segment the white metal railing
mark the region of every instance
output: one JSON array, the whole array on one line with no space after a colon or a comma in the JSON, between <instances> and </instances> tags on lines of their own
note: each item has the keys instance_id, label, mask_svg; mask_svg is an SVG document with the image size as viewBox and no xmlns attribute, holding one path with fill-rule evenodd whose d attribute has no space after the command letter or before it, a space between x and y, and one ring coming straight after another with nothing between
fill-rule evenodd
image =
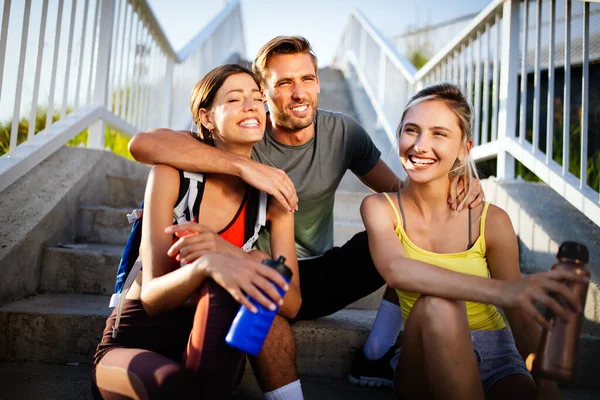
<instances>
[{"instance_id":1,"label":"white metal railing","mask_svg":"<svg viewBox=\"0 0 600 400\"><path fill-rule=\"evenodd\" d=\"M441 81L450 81L458 84L471 101L475 111L473 156L476 161L497 157L497 177L510 180L515 178L515 158L599 226L600 206L599 182L588 182L588 169L600 170L600 148L594 156L596 165L588 163L590 59L597 62L600 58L600 4L587 1L555 0L494 0L468 26L417 72L403 56L397 54L359 11L352 14L342 36L334 62L348 74L355 74L368 95L380 122L392 143L396 142L396 129L403 109L411 95L422 87ZM573 81L573 65L581 75L581 82ZM577 103L573 102L572 94L579 88ZM573 143L579 143L576 154L572 154ZM555 85L560 74L562 88ZM562 135L556 135L560 122ZM573 167L573 160L578 160L577 168Z\"/></svg>"},{"instance_id":2,"label":"white metal railing","mask_svg":"<svg viewBox=\"0 0 600 400\"><path fill-rule=\"evenodd\" d=\"M128 135L147 128L160 126L187 127L190 120L188 100L191 88L209 69L245 53L240 4L239 0L230 1L218 15L178 54L174 51L145 0L60 0L18 1L4 0L1 8L0 51L0 121L11 118L7 153L0 157L0 192L79 133L88 128L87 147L104 148L106 125ZM22 118L29 121L28 133L18 137L19 123ZM39 114L46 111L45 121L40 121ZM9 105L13 113L5 115ZM9 129L0 134L8 135Z\"/></svg>"},{"instance_id":3,"label":"white metal railing","mask_svg":"<svg viewBox=\"0 0 600 400\"><path fill-rule=\"evenodd\" d=\"M358 9L351 13L343 34L334 62L347 69L351 68L358 78L378 115L378 121L383 127L391 143L396 143L395 128L400 118L403 107L414 92L416 68L396 51Z\"/></svg>"}]
</instances>

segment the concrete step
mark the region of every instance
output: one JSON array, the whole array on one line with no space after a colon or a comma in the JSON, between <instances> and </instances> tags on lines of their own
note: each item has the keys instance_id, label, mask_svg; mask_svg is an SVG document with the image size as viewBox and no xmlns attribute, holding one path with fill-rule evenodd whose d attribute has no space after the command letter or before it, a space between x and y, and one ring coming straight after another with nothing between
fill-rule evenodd
<instances>
[{"instance_id":1,"label":"concrete step","mask_svg":"<svg viewBox=\"0 0 600 400\"><path fill-rule=\"evenodd\" d=\"M100 338L107 318L110 313L108 306L109 296L74 294L43 294L20 300L0 307L0 360L11 361L32 361L61 364L72 362L91 362L97 344Z\"/></svg>"},{"instance_id":2,"label":"concrete step","mask_svg":"<svg viewBox=\"0 0 600 400\"><path fill-rule=\"evenodd\" d=\"M127 214L131 212L133 208L117 208L105 206L85 206L80 208L77 223L77 240L81 242L115 244L125 245L132 226L128 223Z\"/></svg>"},{"instance_id":3,"label":"concrete step","mask_svg":"<svg viewBox=\"0 0 600 400\"><path fill-rule=\"evenodd\" d=\"M96 345L100 338L105 322L111 310L107 307L109 296L74 294L44 294L25 299L0 307L0 360L9 361L31 361L58 364L64 364L72 362L91 363ZM299 322L293 325L297 346L297 365L300 376L345 377L350 369L352 360L351 347L360 348L365 341L375 316L375 310L352 310L344 309L330 316L315 320ZM600 383L597 379L596 360L600 358L600 337L587 334L583 334L580 341L579 374L577 385L584 387L600 388Z\"/></svg>"},{"instance_id":4,"label":"concrete step","mask_svg":"<svg viewBox=\"0 0 600 400\"><path fill-rule=\"evenodd\" d=\"M362 221L342 221L334 220L334 246L342 246L347 242L357 233L364 231L365 229Z\"/></svg>"},{"instance_id":5,"label":"concrete step","mask_svg":"<svg viewBox=\"0 0 600 400\"><path fill-rule=\"evenodd\" d=\"M37 361L49 363L91 362L96 345L101 335L106 319L112 310L107 307L109 296L74 294L44 294L28 298L0 307L0 360L13 361ZM352 358L349 348L362 346L374 319L375 311L353 310L342 310L334 315L316 320L304 321L294 324L294 331L297 339L298 353L297 361L299 372L306 375L343 376L349 371Z\"/></svg>"},{"instance_id":6,"label":"concrete step","mask_svg":"<svg viewBox=\"0 0 600 400\"><path fill-rule=\"evenodd\" d=\"M86 364L72 365L56 365L28 362L0 362L0 373L3 377L0 381L0 400L26 399L65 400L91 400L90 383L92 372L92 367ZM373 400L394 400L392 389L383 388L371 389L359 388L349 385L344 378L339 378L312 376L300 376L304 398L308 400L328 400L333 399L356 400L366 399ZM246 373L241 383L232 396L233 400L260 400L264 398L252 373ZM600 398L600 390L565 385L560 387L561 392L566 400L590 400Z\"/></svg>"},{"instance_id":7,"label":"concrete step","mask_svg":"<svg viewBox=\"0 0 600 400\"><path fill-rule=\"evenodd\" d=\"M356 119L357 117L356 111L351 97L347 81L344 79L344 75L339 69L327 67L325 68L320 68L318 72L321 89L319 97L319 108L343 113L351 116Z\"/></svg>"},{"instance_id":8,"label":"concrete step","mask_svg":"<svg viewBox=\"0 0 600 400\"><path fill-rule=\"evenodd\" d=\"M334 207L334 220L339 221L358 222L362 223L360 212L360 206L363 200L369 193L360 192L342 191L340 190L336 192Z\"/></svg>"},{"instance_id":9,"label":"concrete step","mask_svg":"<svg viewBox=\"0 0 600 400\"><path fill-rule=\"evenodd\" d=\"M131 209L139 207L139 206L143 200L146 184L146 179L138 178L130 178L126 176L108 175L107 178L107 189L103 197L102 204L108 206L118 208L127 208Z\"/></svg>"},{"instance_id":10,"label":"concrete step","mask_svg":"<svg viewBox=\"0 0 600 400\"><path fill-rule=\"evenodd\" d=\"M40 288L41 292L84 293L109 295L113 293L117 269L124 245L96 244L83 244L70 244L54 247L45 248L43 252Z\"/></svg>"}]
</instances>

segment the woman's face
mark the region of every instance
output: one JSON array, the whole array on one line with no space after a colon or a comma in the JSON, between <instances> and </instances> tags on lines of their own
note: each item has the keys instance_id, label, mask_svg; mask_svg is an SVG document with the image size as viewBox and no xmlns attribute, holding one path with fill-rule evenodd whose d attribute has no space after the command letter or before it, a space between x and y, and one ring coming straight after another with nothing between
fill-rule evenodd
<instances>
[{"instance_id":1,"label":"woman's face","mask_svg":"<svg viewBox=\"0 0 600 400\"><path fill-rule=\"evenodd\" d=\"M430 100L415 105L407 112L402 125L399 140L399 150L401 162L411 181L423 183L429 182L442 178L447 178L457 159L467 156L467 149L462 143L462 134L457 116L444 102L437 100Z\"/></svg>"},{"instance_id":2,"label":"woman's face","mask_svg":"<svg viewBox=\"0 0 600 400\"><path fill-rule=\"evenodd\" d=\"M216 93L211 110L208 113L208 117L213 126L215 144L232 149L239 147L249 147L263 138L266 118L264 106L264 98L259 88L252 77L245 73L239 73L228 77Z\"/></svg>"}]
</instances>

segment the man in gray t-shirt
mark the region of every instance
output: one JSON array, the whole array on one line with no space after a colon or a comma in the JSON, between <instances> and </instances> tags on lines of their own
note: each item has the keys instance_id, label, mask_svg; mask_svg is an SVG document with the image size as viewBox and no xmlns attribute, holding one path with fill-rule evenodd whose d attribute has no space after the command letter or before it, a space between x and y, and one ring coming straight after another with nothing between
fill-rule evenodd
<instances>
[{"instance_id":1,"label":"man in gray t-shirt","mask_svg":"<svg viewBox=\"0 0 600 400\"><path fill-rule=\"evenodd\" d=\"M292 146L281 143L275 139L270 126L266 129L264 138L254 146L252 158L262 163L283 169L294 183L300 201L298 210L295 214L295 235L298 258L320 256L333 247L333 211L335 192L345 172L349 169L358 176L362 176L371 170L378 162L381 154L363 128L351 117L338 113L318 109L314 123L314 136L302 145ZM270 254L269 245L268 230L263 230L258 247Z\"/></svg>"}]
</instances>

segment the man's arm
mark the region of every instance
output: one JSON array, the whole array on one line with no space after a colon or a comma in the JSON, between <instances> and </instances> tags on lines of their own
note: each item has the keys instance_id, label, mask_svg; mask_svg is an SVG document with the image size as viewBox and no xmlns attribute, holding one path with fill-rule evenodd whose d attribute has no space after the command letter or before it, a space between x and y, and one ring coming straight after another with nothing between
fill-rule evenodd
<instances>
[{"instance_id":1,"label":"man's arm","mask_svg":"<svg viewBox=\"0 0 600 400\"><path fill-rule=\"evenodd\" d=\"M191 132L158 128L136 134L129 143L129 150L134 159L147 164L165 164L181 170L210 173L218 173L238 176L250 185L271 195L290 211L297 209L297 197L294 184L283 170L268 166L239 155L207 145L192 137Z\"/></svg>"},{"instance_id":2,"label":"man's arm","mask_svg":"<svg viewBox=\"0 0 600 400\"><path fill-rule=\"evenodd\" d=\"M372 190L379 193L386 192L396 192L403 187L403 181L398 177L396 175L386 163L380 158L372 169L364 175L359 176L359 179Z\"/></svg>"}]
</instances>

